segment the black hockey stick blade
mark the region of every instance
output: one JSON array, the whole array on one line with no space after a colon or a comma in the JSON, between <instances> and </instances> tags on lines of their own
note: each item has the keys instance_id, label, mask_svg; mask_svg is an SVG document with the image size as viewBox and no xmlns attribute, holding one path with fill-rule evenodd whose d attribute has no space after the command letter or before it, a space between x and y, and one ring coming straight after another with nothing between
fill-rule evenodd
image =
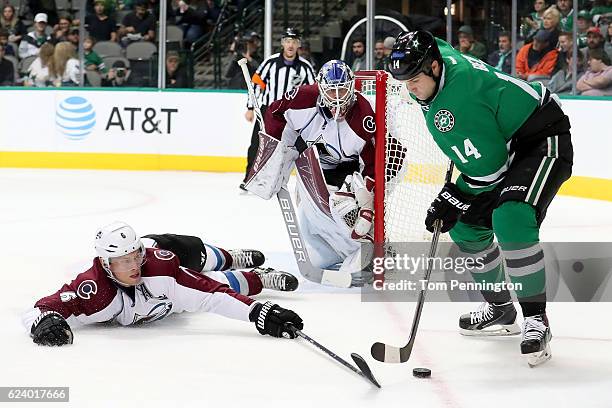
<instances>
[{"instance_id":1,"label":"black hockey stick blade","mask_svg":"<svg viewBox=\"0 0 612 408\"><path fill-rule=\"evenodd\" d=\"M357 366L361 371L363 376L376 386L376 387L381 388L381 386L375 378L370 368L362 357L356 353L351 353L351 357Z\"/></svg>"},{"instance_id":2,"label":"black hockey stick blade","mask_svg":"<svg viewBox=\"0 0 612 408\"><path fill-rule=\"evenodd\" d=\"M371 354L374 359L380 362L389 363L403 363L407 361L410 357L411 352L412 348L410 343L405 346L401 348L393 346L388 345L380 342L377 342L372 345L371 350Z\"/></svg>"}]
</instances>

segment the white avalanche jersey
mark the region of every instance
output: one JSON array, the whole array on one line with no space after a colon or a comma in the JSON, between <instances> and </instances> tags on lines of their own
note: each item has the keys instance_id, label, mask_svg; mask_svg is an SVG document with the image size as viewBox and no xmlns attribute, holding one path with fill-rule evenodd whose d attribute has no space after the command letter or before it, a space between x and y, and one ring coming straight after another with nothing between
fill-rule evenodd
<instances>
[{"instance_id":1,"label":"white avalanche jersey","mask_svg":"<svg viewBox=\"0 0 612 408\"><path fill-rule=\"evenodd\" d=\"M40 299L24 317L24 324L29 331L34 320L44 311L54 311L59 313L66 319L70 326L104 322L116 322L122 325L129 325L147 323L162 319L173 313L204 311L216 313L234 319L249 321L249 313L255 300L235 292L226 285L181 266L175 254L164 249L146 249L146 261L141 269L142 282L138 286L126 288L119 286L108 277L99 260L95 258L91 268L80 274L71 282L52 295Z\"/></svg>"},{"instance_id":2,"label":"white avalanche jersey","mask_svg":"<svg viewBox=\"0 0 612 408\"><path fill-rule=\"evenodd\" d=\"M361 94L357 93L357 99L345 117L337 121L332 118L328 110L318 106L319 89L317 85L304 85L285 94L283 98L271 104L266 112L265 119L266 130L270 136L285 140L288 145L294 145L299 134L308 146L315 144L318 151L322 170L334 169L342 163L359 161L359 171L365 176L374 177L374 139L376 127L374 117L374 113L370 104Z\"/></svg>"}]
</instances>

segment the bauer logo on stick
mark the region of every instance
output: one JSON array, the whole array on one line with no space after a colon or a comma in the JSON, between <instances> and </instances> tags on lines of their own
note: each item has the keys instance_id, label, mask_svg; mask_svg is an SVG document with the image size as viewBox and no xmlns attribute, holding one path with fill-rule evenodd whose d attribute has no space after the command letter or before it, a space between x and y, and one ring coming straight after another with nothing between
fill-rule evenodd
<instances>
[{"instance_id":1,"label":"bauer logo on stick","mask_svg":"<svg viewBox=\"0 0 612 408\"><path fill-rule=\"evenodd\" d=\"M455 120L453 114L449 111L444 109L437 112L434 117L434 124L437 129L441 132L447 132L451 130L454 126Z\"/></svg>"}]
</instances>

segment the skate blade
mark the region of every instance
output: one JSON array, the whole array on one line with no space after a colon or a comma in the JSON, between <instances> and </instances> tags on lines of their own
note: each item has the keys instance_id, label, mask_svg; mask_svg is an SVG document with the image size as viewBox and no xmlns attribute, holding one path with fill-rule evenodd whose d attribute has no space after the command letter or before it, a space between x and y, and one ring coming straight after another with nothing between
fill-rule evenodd
<instances>
[{"instance_id":1,"label":"skate blade","mask_svg":"<svg viewBox=\"0 0 612 408\"><path fill-rule=\"evenodd\" d=\"M545 362L551 359L552 356L549 344L543 351L535 352L536 353L525 354L529 367L533 368L544 363Z\"/></svg>"},{"instance_id":2,"label":"skate blade","mask_svg":"<svg viewBox=\"0 0 612 408\"><path fill-rule=\"evenodd\" d=\"M465 336L476 337L506 336L516 335L521 333L520 327L515 323L508 325L494 325L482 330L474 330L460 329L460 334Z\"/></svg>"}]
</instances>

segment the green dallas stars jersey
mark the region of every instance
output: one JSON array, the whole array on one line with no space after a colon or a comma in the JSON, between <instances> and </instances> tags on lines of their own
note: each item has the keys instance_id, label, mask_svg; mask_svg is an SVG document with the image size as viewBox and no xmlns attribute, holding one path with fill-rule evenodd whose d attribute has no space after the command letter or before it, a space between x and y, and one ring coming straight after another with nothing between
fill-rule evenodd
<instances>
[{"instance_id":1,"label":"green dallas stars jersey","mask_svg":"<svg viewBox=\"0 0 612 408\"><path fill-rule=\"evenodd\" d=\"M545 89L540 83L528 83L512 77L495 69L479 60L470 56L461 54L444 41L436 39L444 64L442 76L438 93L430 104L422 107L428 129L439 147L455 164L456 168L471 180L466 180L469 187L476 188L488 187L502 180L511 160L509 153L511 137L529 117L539 105Z\"/></svg>"}]
</instances>

